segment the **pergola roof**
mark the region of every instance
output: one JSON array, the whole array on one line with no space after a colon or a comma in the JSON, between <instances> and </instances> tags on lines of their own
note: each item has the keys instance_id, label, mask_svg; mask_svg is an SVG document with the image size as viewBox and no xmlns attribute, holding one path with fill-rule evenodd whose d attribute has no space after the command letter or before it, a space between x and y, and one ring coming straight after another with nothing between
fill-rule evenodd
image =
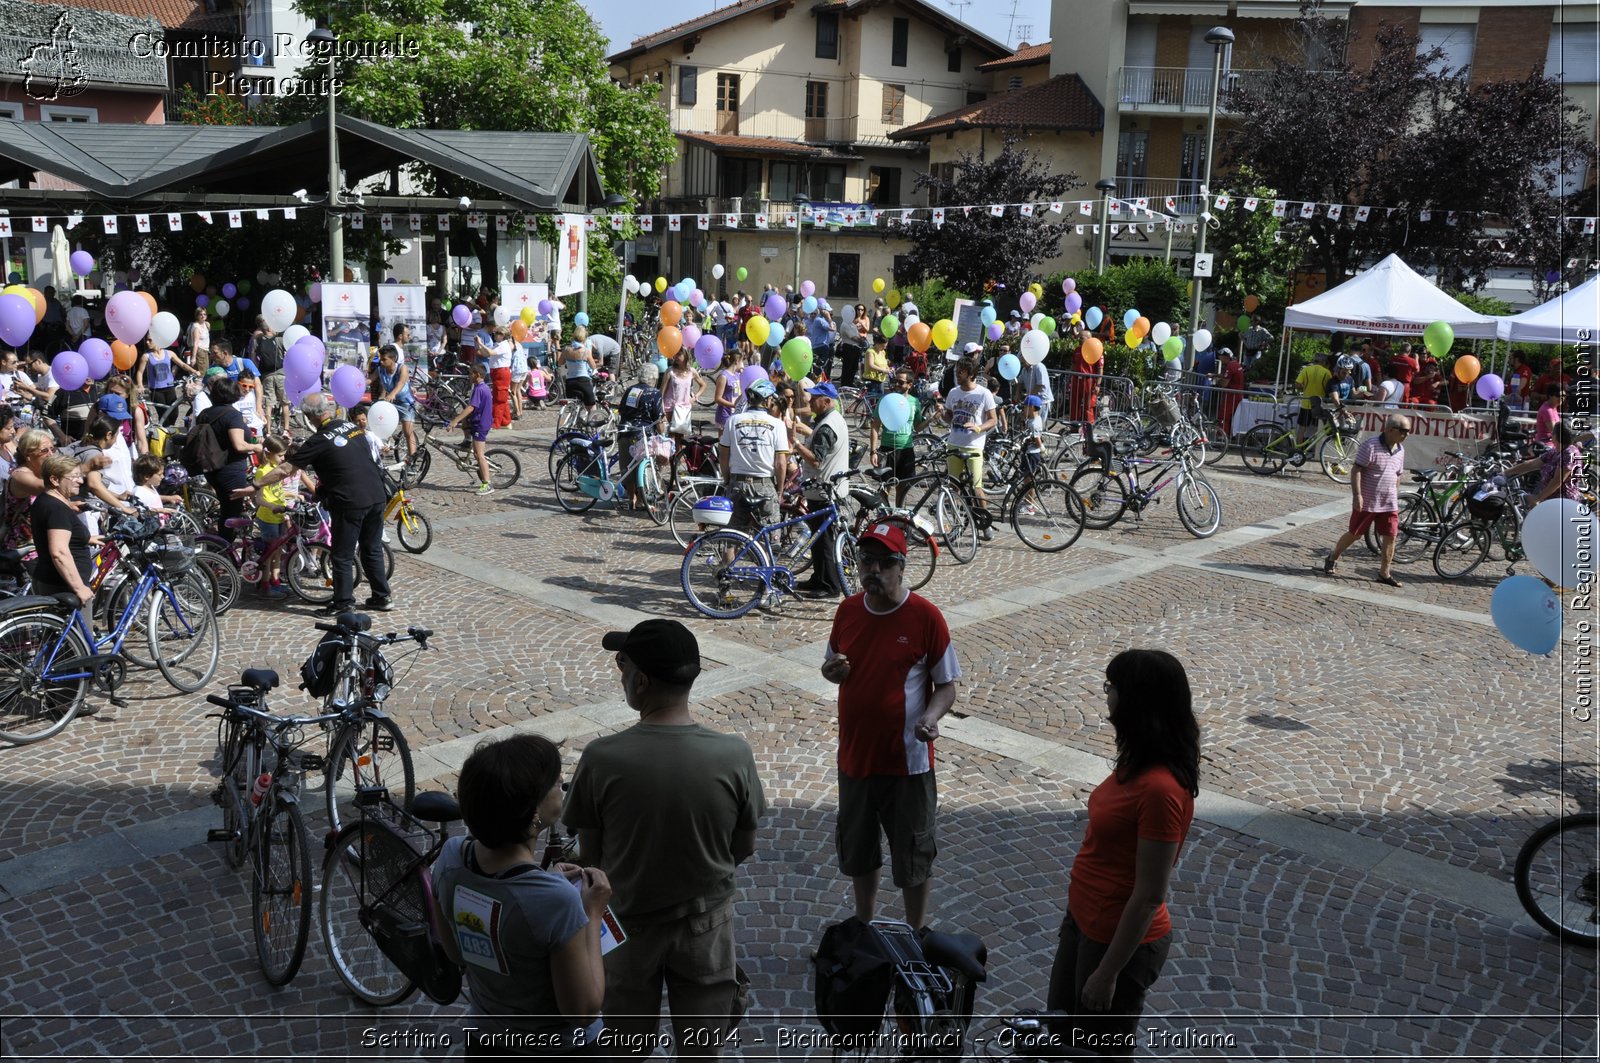
<instances>
[{"instance_id":1,"label":"pergola roof","mask_svg":"<svg viewBox=\"0 0 1600 1063\"><path fill-rule=\"evenodd\" d=\"M302 188L324 189L328 167L327 115L323 114L293 127L87 124L0 122L0 180L29 180L42 171L82 186L92 197L121 204L164 193L199 192L241 198L286 196ZM585 135L526 132L396 129L341 115L336 121L341 166L350 184L412 162L436 166L535 212L555 212L586 204L598 205L603 198L599 170Z\"/></svg>"}]
</instances>

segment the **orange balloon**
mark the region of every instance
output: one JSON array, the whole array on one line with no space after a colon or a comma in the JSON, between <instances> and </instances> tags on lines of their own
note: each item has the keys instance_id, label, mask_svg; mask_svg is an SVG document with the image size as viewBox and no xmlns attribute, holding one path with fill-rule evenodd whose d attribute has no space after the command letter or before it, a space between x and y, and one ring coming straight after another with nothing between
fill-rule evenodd
<instances>
[{"instance_id":1,"label":"orange balloon","mask_svg":"<svg viewBox=\"0 0 1600 1063\"><path fill-rule=\"evenodd\" d=\"M36 318L36 324L42 321L46 311L46 302L43 293L29 286L26 290L27 297L33 305Z\"/></svg>"},{"instance_id":2,"label":"orange balloon","mask_svg":"<svg viewBox=\"0 0 1600 1063\"><path fill-rule=\"evenodd\" d=\"M682 307L677 301L668 300L662 304L659 314L663 326L678 326L682 317Z\"/></svg>"},{"instance_id":3,"label":"orange balloon","mask_svg":"<svg viewBox=\"0 0 1600 1063\"><path fill-rule=\"evenodd\" d=\"M528 331L528 327L520 318L516 318L510 326L510 333L515 340L520 343L525 341Z\"/></svg>"},{"instance_id":4,"label":"orange balloon","mask_svg":"<svg viewBox=\"0 0 1600 1063\"><path fill-rule=\"evenodd\" d=\"M137 293L145 302L149 308L152 316L159 311L158 303L153 295L144 291L138 291Z\"/></svg>"},{"instance_id":5,"label":"orange balloon","mask_svg":"<svg viewBox=\"0 0 1600 1063\"><path fill-rule=\"evenodd\" d=\"M203 274L197 273L191 276L190 281L191 288L197 293L203 292L206 287L206 279Z\"/></svg>"},{"instance_id":6,"label":"orange balloon","mask_svg":"<svg viewBox=\"0 0 1600 1063\"><path fill-rule=\"evenodd\" d=\"M924 322L918 321L907 330L908 341L913 348L920 353L925 353L931 344L932 328Z\"/></svg>"},{"instance_id":7,"label":"orange balloon","mask_svg":"<svg viewBox=\"0 0 1600 1063\"><path fill-rule=\"evenodd\" d=\"M683 338L682 331L674 325L665 325L659 330L656 340L658 349L663 357L672 358L680 351L683 345Z\"/></svg>"},{"instance_id":8,"label":"orange balloon","mask_svg":"<svg viewBox=\"0 0 1600 1063\"><path fill-rule=\"evenodd\" d=\"M1082 344L1080 353L1084 362L1089 365L1097 364L1102 360L1104 352L1102 341L1095 337L1091 336L1085 338Z\"/></svg>"},{"instance_id":9,"label":"orange balloon","mask_svg":"<svg viewBox=\"0 0 1600 1063\"><path fill-rule=\"evenodd\" d=\"M1147 317L1139 316L1129 330L1130 332L1137 331L1143 336L1148 334L1153 326L1151 322Z\"/></svg>"},{"instance_id":10,"label":"orange balloon","mask_svg":"<svg viewBox=\"0 0 1600 1063\"><path fill-rule=\"evenodd\" d=\"M1454 363L1453 372L1457 380L1465 384L1469 384L1476 380L1481 372L1481 363L1477 357L1470 355L1461 355Z\"/></svg>"},{"instance_id":11,"label":"orange balloon","mask_svg":"<svg viewBox=\"0 0 1600 1063\"><path fill-rule=\"evenodd\" d=\"M1244 309L1247 313L1252 313L1256 311L1260 304L1259 298L1254 295L1247 295L1243 301Z\"/></svg>"},{"instance_id":12,"label":"orange balloon","mask_svg":"<svg viewBox=\"0 0 1600 1063\"><path fill-rule=\"evenodd\" d=\"M114 366L120 371L128 371L133 368L137 360L137 350L134 346L115 340L111 344Z\"/></svg>"}]
</instances>

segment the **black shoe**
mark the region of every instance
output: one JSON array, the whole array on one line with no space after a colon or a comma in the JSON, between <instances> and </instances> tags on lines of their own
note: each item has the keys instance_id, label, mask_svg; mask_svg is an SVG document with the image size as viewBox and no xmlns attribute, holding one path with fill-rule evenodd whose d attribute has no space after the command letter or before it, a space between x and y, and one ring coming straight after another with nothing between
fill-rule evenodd
<instances>
[{"instance_id":1,"label":"black shoe","mask_svg":"<svg viewBox=\"0 0 1600 1063\"><path fill-rule=\"evenodd\" d=\"M316 615L327 617L336 617L345 612L354 611L356 608L354 601L346 603L332 603L323 606L316 610Z\"/></svg>"},{"instance_id":2,"label":"black shoe","mask_svg":"<svg viewBox=\"0 0 1600 1063\"><path fill-rule=\"evenodd\" d=\"M841 591L825 585L809 586L803 584L796 588L800 595L808 599L823 600L841 597Z\"/></svg>"},{"instance_id":3,"label":"black shoe","mask_svg":"<svg viewBox=\"0 0 1600 1063\"><path fill-rule=\"evenodd\" d=\"M368 598L363 604L364 609L372 611L385 612L392 611L394 607L392 599L373 596Z\"/></svg>"}]
</instances>

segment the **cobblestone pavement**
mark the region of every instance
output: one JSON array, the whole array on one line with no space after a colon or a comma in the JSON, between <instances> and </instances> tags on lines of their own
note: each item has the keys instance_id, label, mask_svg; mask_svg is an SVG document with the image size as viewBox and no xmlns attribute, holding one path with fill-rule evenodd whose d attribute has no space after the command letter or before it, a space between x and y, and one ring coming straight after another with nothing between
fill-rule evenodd
<instances>
[{"instance_id":1,"label":"cobblestone pavement","mask_svg":"<svg viewBox=\"0 0 1600 1063\"><path fill-rule=\"evenodd\" d=\"M1224 530L1208 541L1189 538L1167 502L1052 557L1029 552L1005 529L966 567L943 560L926 594L947 611L967 675L940 748L941 830L933 924L980 933L991 947L990 978L977 1000L985 1016L1041 1005L1065 895L1065 868L1082 836L1085 800L1114 753L1098 687L1108 658L1130 644L1168 647L1187 663L1204 729L1203 793L1170 898L1177 932L1171 959L1150 1000L1142 1057L1176 1059L1595 1058L1596 954L1553 943L1519 909L1509 872L1523 839L1549 816L1596 805L1596 731L1575 719L1578 632L1555 658L1533 659L1504 643L1486 616L1496 570L1449 584L1423 563L1402 570L1399 591L1372 583L1376 562L1357 547L1329 580L1319 563L1343 527L1349 492L1317 476L1251 478L1231 460L1210 473L1225 502ZM484 499L440 465L416 497L434 520L434 548L398 561L399 611L378 621L435 627L435 647L403 664L390 709L412 740L419 778L444 789L478 737L519 728L565 738L570 763L590 738L629 724L600 632L653 614L683 618L698 632L707 660L696 709L709 724L744 734L755 749L772 806L738 901L741 959L754 981L754 1003L738 1053L748 1060L825 1057L795 1041L811 1027L808 958L824 926L849 913L848 886L831 859L833 698L817 669L833 606L799 601L723 624L696 618L678 587L679 551L666 530L613 510L560 513L544 478L543 423L507 437L523 458L523 484ZM216 735L199 698L173 697L158 678L135 677L129 707L106 711L40 746L0 751L0 1029L5 1059L443 1058L459 1043L464 1004L441 1009L420 999L380 1012L355 1003L334 976L315 926L300 975L281 991L263 984L249 934L247 881L202 840L219 815L209 801ZM225 619L222 677L265 664L290 677L314 640L308 609L245 602ZM980 1020L981 1048L1003 1055ZM283 693L278 710L304 707L297 694Z\"/></svg>"}]
</instances>

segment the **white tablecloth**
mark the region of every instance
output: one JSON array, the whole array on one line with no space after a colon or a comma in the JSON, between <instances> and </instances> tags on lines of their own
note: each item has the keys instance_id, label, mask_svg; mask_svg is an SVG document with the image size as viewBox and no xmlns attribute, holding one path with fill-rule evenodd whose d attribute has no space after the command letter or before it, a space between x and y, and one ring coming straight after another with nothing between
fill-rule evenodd
<instances>
[{"instance_id":1,"label":"white tablecloth","mask_svg":"<svg viewBox=\"0 0 1600 1063\"><path fill-rule=\"evenodd\" d=\"M1241 399L1233 415L1230 430L1236 437L1248 431L1257 424L1279 422L1293 415L1293 411L1298 408L1299 398L1294 398L1278 404L1270 399Z\"/></svg>"}]
</instances>

